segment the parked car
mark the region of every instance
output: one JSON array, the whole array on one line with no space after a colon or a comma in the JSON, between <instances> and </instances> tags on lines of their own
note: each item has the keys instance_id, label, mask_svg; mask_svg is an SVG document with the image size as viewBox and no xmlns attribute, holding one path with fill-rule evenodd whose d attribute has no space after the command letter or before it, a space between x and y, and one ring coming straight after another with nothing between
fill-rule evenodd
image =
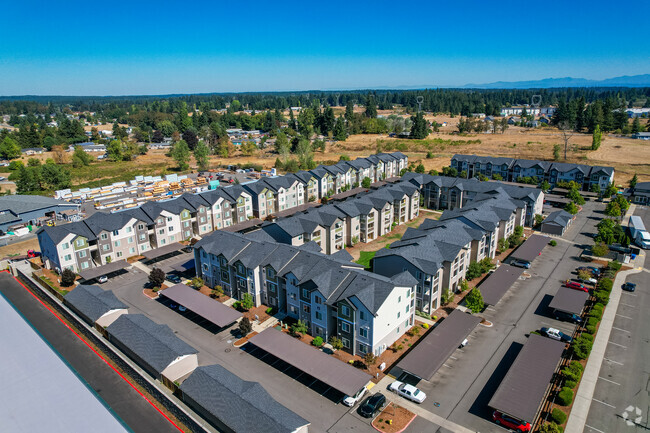
<instances>
[{"instance_id":1,"label":"parked car","mask_svg":"<svg viewBox=\"0 0 650 433\"><path fill-rule=\"evenodd\" d=\"M564 283L566 287L587 292L589 291L583 284L573 281L568 280Z\"/></svg>"},{"instance_id":2,"label":"parked car","mask_svg":"<svg viewBox=\"0 0 650 433\"><path fill-rule=\"evenodd\" d=\"M554 313L555 319L558 320L575 323L581 323L582 319L579 315L556 310Z\"/></svg>"},{"instance_id":3,"label":"parked car","mask_svg":"<svg viewBox=\"0 0 650 433\"><path fill-rule=\"evenodd\" d=\"M579 281L583 283L595 285L597 284L597 280L594 278L590 278L586 279L578 278L578 282Z\"/></svg>"},{"instance_id":4,"label":"parked car","mask_svg":"<svg viewBox=\"0 0 650 433\"><path fill-rule=\"evenodd\" d=\"M522 268L529 269L531 265L530 262L522 260L516 259L511 262L512 267L513 266L520 267Z\"/></svg>"},{"instance_id":5,"label":"parked car","mask_svg":"<svg viewBox=\"0 0 650 433\"><path fill-rule=\"evenodd\" d=\"M365 402L359 407L358 411L360 415L366 418L372 418L375 414L377 412L383 408L386 402L386 397L381 393L377 393L367 398Z\"/></svg>"},{"instance_id":6,"label":"parked car","mask_svg":"<svg viewBox=\"0 0 650 433\"><path fill-rule=\"evenodd\" d=\"M101 276L97 278L98 283L104 283L108 281L108 277L105 275Z\"/></svg>"},{"instance_id":7,"label":"parked car","mask_svg":"<svg viewBox=\"0 0 650 433\"><path fill-rule=\"evenodd\" d=\"M178 276L174 274L168 274L166 278L167 280L175 284L177 284L181 283L181 278Z\"/></svg>"},{"instance_id":8,"label":"parked car","mask_svg":"<svg viewBox=\"0 0 650 433\"><path fill-rule=\"evenodd\" d=\"M354 396L348 396L346 395L343 400L343 404L349 407L351 407L355 404L361 400L366 393L367 392L367 388L365 386L359 390Z\"/></svg>"},{"instance_id":9,"label":"parked car","mask_svg":"<svg viewBox=\"0 0 650 433\"><path fill-rule=\"evenodd\" d=\"M600 276L601 272L601 269L597 267L593 266L583 266L577 268L577 271L586 271L592 273L592 275L596 276L596 277Z\"/></svg>"},{"instance_id":10,"label":"parked car","mask_svg":"<svg viewBox=\"0 0 650 433\"><path fill-rule=\"evenodd\" d=\"M622 290L630 292L634 292L636 287L636 285L635 283L627 282L626 283L622 285Z\"/></svg>"},{"instance_id":11,"label":"parked car","mask_svg":"<svg viewBox=\"0 0 650 433\"><path fill-rule=\"evenodd\" d=\"M417 403L422 403L426 398L426 394L422 391L415 387L415 386L398 381L394 381L389 387L389 391L390 390L405 398L413 401Z\"/></svg>"},{"instance_id":12,"label":"parked car","mask_svg":"<svg viewBox=\"0 0 650 433\"><path fill-rule=\"evenodd\" d=\"M541 334L549 338L567 343L571 343L572 337L554 328L542 328L540 331Z\"/></svg>"},{"instance_id":13,"label":"parked car","mask_svg":"<svg viewBox=\"0 0 650 433\"><path fill-rule=\"evenodd\" d=\"M181 305L179 305L178 309L180 312L184 312L187 311L187 308Z\"/></svg>"},{"instance_id":14,"label":"parked car","mask_svg":"<svg viewBox=\"0 0 650 433\"><path fill-rule=\"evenodd\" d=\"M169 308L174 309L176 309L178 306L178 304L172 302L168 304Z\"/></svg>"},{"instance_id":15,"label":"parked car","mask_svg":"<svg viewBox=\"0 0 650 433\"><path fill-rule=\"evenodd\" d=\"M492 418L496 424L501 425L508 428L513 429L518 432L530 432L531 428L530 423L523 421L517 420L513 418L498 411L494 411Z\"/></svg>"}]
</instances>

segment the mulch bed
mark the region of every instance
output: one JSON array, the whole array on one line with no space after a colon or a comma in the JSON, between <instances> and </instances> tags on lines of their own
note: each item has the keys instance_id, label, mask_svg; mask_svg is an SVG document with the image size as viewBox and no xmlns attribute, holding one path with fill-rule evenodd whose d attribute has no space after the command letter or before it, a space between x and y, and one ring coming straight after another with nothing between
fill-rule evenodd
<instances>
[{"instance_id":1,"label":"mulch bed","mask_svg":"<svg viewBox=\"0 0 650 433\"><path fill-rule=\"evenodd\" d=\"M156 299L158 297L158 293L149 288L147 288L143 290L144 295L152 299Z\"/></svg>"},{"instance_id":2,"label":"mulch bed","mask_svg":"<svg viewBox=\"0 0 650 433\"><path fill-rule=\"evenodd\" d=\"M61 277L53 271L48 269L41 268L42 276L48 279L52 285L62 291L68 292L74 289L76 285L66 286L62 286L59 281ZM77 277L77 280L81 278Z\"/></svg>"},{"instance_id":3,"label":"mulch bed","mask_svg":"<svg viewBox=\"0 0 650 433\"><path fill-rule=\"evenodd\" d=\"M375 429L381 432L394 433L398 433L406 429L411 422L415 419L416 415L404 408L396 405L393 403L389 403L386 407L371 423Z\"/></svg>"},{"instance_id":4,"label":"mulch bed","mask_svg":"<svg viewBox=\"0 0 650 433\"><path fill-rule=\"evenodd\" d=\"M258 334L256 331L253 331L246 336L234 342L234 345L235 347L239 347L245 344L249 339Z\"/></svg>"},{"instance_id":5,"label":"mulch bed","mask_svg":"<svg viewBox=\"0 0 650 433\"><path fill-rule=\"evenodd\" d=\"M259 319L260 324L267 320L268 318L272 317L266 311L269 307L262 304L260 306L251 308L247 311L239 310L243 312L243 316L248 318L251 322L255 320L255 316L257 315Z\"/></svg>"},{"instance_id":6,"label":"mulch bed","mask_svg":"<svg viewBox=\"0 0 650 433\"><path fill-rule=\"evenodd\" d=\"M131 264L141 260L145 258L145 257L141 255L136 255L138 256L132 256L127 258L127 263L129 263Z\"/></svg>"}]
</instances>

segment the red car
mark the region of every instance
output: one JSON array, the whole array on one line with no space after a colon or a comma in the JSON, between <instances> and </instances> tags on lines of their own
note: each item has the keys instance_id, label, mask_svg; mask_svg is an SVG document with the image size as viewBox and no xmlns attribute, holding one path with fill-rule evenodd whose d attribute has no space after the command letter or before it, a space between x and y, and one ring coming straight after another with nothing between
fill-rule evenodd
<instances>
[{"instance_id":1,"label":"red car","mask_svg":"<svg viewBox=\"0 0 650 433\"><path fill-rule=\"evenodd\" d=\"M512 429L518 432L531 432L531 424L527 422L517 420L513 418L498 411L494 411L492 418L496 424L501 425L507 428Z\"/></svg>"},{"instance_id":2,"label":"red car","mask_svg":"<svg viewBox=\"0 0 650 433\"><path fill-rule=\"evenodd\" d=\"M569 288L580 290L586 292L590 291L582 284L574 281L566 281L565 286Z\"/></svg>"}]
</instances>

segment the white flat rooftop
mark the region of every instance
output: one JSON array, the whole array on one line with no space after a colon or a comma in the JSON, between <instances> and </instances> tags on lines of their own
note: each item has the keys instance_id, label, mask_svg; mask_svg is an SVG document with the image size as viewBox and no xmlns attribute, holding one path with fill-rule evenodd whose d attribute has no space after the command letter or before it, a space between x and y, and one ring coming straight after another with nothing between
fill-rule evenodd
<instances>
[{"instance_id":1,"label":"white flat rooftop","mask_svg":"<svg viewBox=\"0 0 650 433\"><path fill-rule=\"evenodd\" d=\"M0 431L24 433L42 432L55 433L86 432L100 433L127 432L123 426L94 394L59 357L49 346L13 308L4 297L0 294L0 340L2 344L2 354L0 358L0 368L3 378L3 391L0 395Z\"/></svg>"}]
</instances>

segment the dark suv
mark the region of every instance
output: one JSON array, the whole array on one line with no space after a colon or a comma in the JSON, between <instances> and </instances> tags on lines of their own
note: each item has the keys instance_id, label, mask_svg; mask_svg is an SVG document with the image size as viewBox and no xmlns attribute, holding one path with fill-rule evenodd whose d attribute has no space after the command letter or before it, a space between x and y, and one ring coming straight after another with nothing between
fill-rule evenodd
<instances>
[{"instance_id":1,"label":"dark suv","mask_svg":"<svg viewBox=\"0 0 650 433\"><path fill-rule=\"evenodd\" d=\"M369 418L373 417L377 411L381 409L384 405L386 401L386 397L381 393L377 393L366 399L366 400L358 409L359 414L364 417Z\"/></svg>"},{"instance_id":2,"label":"dark suv","mask_svg":"<svg viewBox=\"0 0 650 433\"><path fill-rule=\"evenodd\" d=\"M559 320L574 323L581 323L582 321L581 317L579 315L565 312L563 311L556 310L554 313L555 320Z\"/></svg>"}]
</instances>

